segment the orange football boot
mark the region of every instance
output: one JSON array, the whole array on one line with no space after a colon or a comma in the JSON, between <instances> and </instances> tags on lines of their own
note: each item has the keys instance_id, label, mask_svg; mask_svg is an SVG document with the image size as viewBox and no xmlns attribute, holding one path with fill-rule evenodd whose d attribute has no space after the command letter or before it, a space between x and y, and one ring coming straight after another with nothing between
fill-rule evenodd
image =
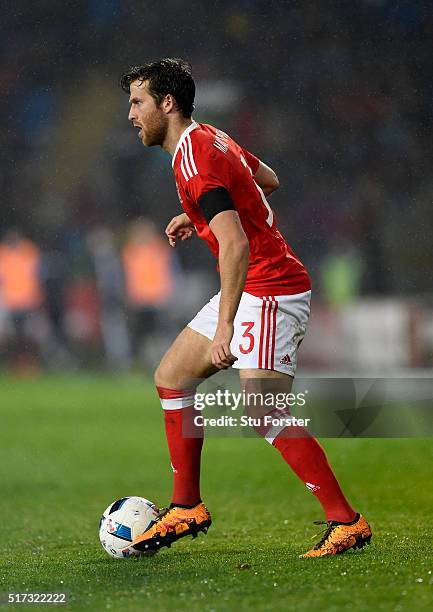
<instances>
[{"instance_id":1,"label":"orange football boot","mask_svg":"<svg viewBox=\"0 0 433 612\"><path fill-rule=\"evenodd\" d=\"M136 550L140 553L147 553L156 551L165 546L170 547L172 543L181 538L190 535L195 539L200 531L206 533L212 522L210 514L206 507L203 503L199 503L195 507L188 509L177 506L163 510L152 525L142 534L134 539L128 550L133 554Z\"/></svg>"},{"instance_id":2,"label":"orange football boot","mask_svg":"<svg viewBox=\"0 0 433 612\"><path fill-rule=\"evenodd\" d=\"M340 554L351 548L362 548L365 544L369 544L372 536L372 532L370 526L363 516L358 513L355 519L350 523L341 523L333 521L318 521L314 524L323 524L327 525L323 536L319 543L311 550L301 555L300 558L309 558Z\"/></svg>"}]
</instances>

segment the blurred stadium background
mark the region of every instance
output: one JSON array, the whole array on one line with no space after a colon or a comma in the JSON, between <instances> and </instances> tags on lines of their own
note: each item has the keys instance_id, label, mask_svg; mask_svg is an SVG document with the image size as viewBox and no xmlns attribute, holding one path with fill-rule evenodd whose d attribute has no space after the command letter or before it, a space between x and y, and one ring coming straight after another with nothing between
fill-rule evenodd
<instances>
[{"instance_id":1,"label":"blurred stadium background","mask_svg":"<svg viewBox=\"0 0 433 612\"><path fill-rule=\"evenodd\" d=\"M325 3L311 1L219 0L211 5L193 0L186 3L127 0L77 0L70 2L16 0L2 4L0 26L1 117L0 176L2 203L0 226L0 368L9 372L108 370L118 373L136 367L152 368L172 338L218 287L218 277L206 248L195 239L171 253L162 238L166 223L179 209L169 158L160 150L145 151L127 120L128 99L118 86L119 75L130 66L165 56L182 56L191 61L197 86L195 119L216 124L272 166L280 176L281 188L270 200L285 236L309 269L314 285L313 315L309 332L299 358L302 368L379 372L433 366L432 262L433 258L432 157L433 81L430 77L432 13L429 3L412 0L365 0Z\"/></svg>"}]
</instances>

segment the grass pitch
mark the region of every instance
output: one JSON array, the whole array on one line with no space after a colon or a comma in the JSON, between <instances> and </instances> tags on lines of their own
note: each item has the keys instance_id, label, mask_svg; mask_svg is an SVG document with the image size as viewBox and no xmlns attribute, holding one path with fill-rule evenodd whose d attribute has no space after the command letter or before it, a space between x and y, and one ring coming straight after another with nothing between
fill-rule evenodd
<instances>
[{"instance_id":1,"label":"grass pitch","mask_svg":"<svg viewBox=\"0 0 433 612\"><path fill-rule=\"evenodd\" d=\"M203 468L203 497L212 513L214 521L208 535L184 539L150 559L113 560L100 548L97 521L108 503L124 495L142 495L163 506L170 501L171 473L159 404L150 382L136 378L44 378L32 380L0 379L0 504L2 521L1 592L23 592L68 591L70 598L68 610L223 610L386 610L433 609L432 507L431 469L433 457L433 440L324 440L324 447L351 501L369 520L375 533L371 545L363 550L320 560L301 560L297 556L316 542L310 538L319 528L311 521L323 518L318 503L284 464L277 451L260 439L208 439L205 445Z\"/></svg>"}]
</instances>

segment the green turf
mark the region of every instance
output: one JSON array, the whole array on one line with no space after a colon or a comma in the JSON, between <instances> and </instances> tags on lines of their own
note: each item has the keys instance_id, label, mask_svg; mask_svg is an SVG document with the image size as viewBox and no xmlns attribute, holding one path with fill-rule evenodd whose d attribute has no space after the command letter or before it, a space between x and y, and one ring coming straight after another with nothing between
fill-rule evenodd
<instances>
[{"instance_id":1,"label":"green turf","mask_svg":"<svg viewBox=\"0 0 433 612\"><path fill-rule=\"evenodd\" d=\"M171 475L159 405L150 384L137 378L88 378L20 380L0 378L0 463L2 539L0 591L68 591L71 597L67 610L271 610L413 610L433 608L432 502L433 498L431 475L433 440L325 440L323 444L352 502L368 516L374 530L372 544L361 551L319 560L300 560L297 556L315 542L309 538L320 528L311 524L322 516L316 500L286 468L277 451L257 439L209 439L205 447L203 471L203 496L215 519L208 535L179 542L150 559L110 559L99 545L97 530L99 515L112 500L125 495L143 495L162 505L170 501Z\"/></svg>"}]
</instances>

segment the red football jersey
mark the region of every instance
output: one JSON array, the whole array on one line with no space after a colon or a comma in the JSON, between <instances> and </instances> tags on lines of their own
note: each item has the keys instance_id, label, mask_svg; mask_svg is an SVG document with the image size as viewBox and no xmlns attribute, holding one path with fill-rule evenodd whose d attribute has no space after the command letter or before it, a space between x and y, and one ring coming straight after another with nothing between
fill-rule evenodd
<instances>
[{"instance_id":1,"label":"red football jersey","mask_svg":"<svg viewBox=\"0 0 433 612\"><path fill-rule=\"evenodd\" d=\"M193 122L182 134L175 150L172 161L179 198L183 209L194 224L199 237L205 240L213 254L218 258L218 242L201 212L199 198L205 193L216 188L226 188L238 214L245 233L249 241L250 250L248 272L244 290L258 297L268 295L287 295L305 292L311 288L310 279L306 270L277 229L275 215L268 203L262 190L254 180L253 176L259 165L259 161L254 155L243 149L225 133L210 125Z\"/></svg>"}]
</instances>

